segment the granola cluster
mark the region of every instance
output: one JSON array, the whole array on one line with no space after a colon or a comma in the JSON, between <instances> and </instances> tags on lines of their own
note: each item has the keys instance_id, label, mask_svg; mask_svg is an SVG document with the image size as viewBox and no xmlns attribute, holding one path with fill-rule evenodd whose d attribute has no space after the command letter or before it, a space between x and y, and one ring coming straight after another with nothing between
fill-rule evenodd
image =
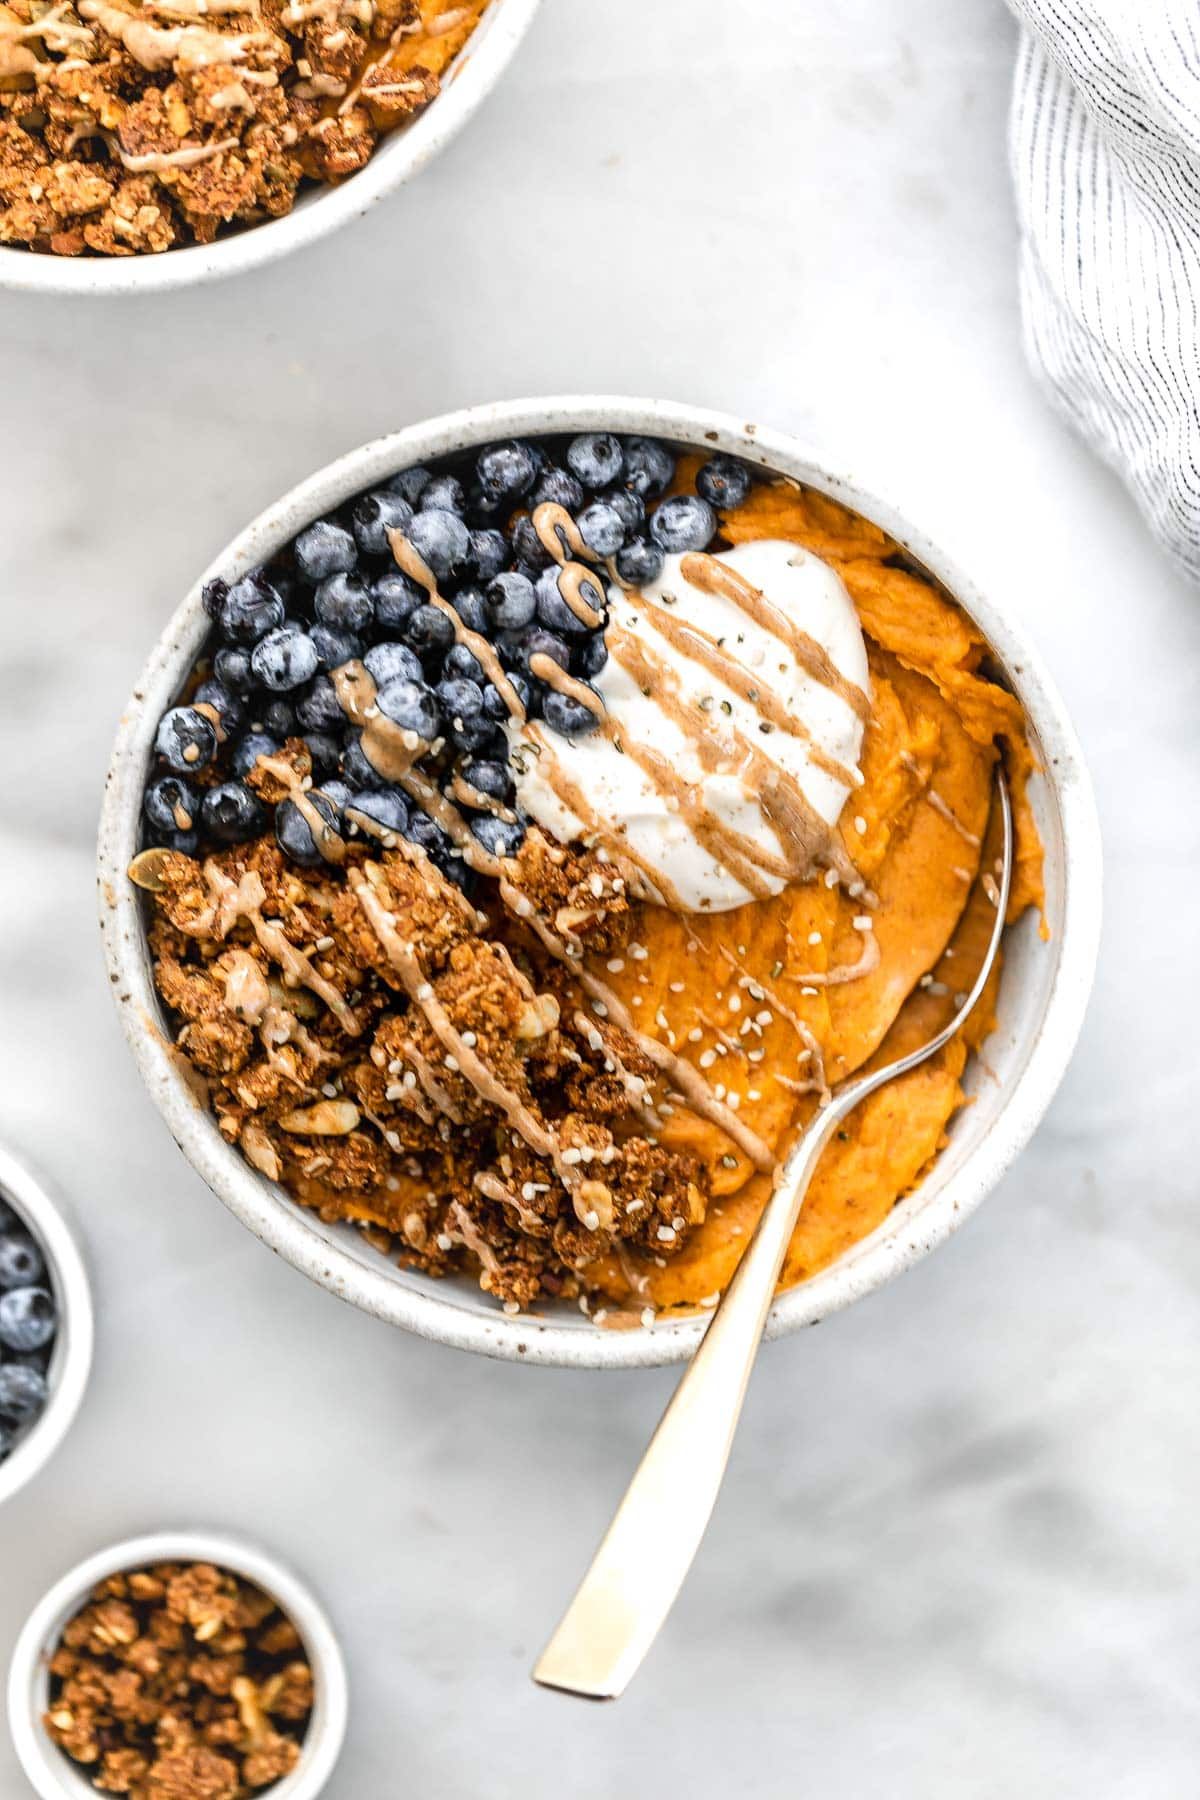
<instances>
[{"instance_id":1,"label":"granola cluster","mask_svg":"<svg viewBox=\"0 0 1200 1800\"><path fill-rule=\"evenodd\" d=\"M296 1628L267 1594L231 1573L206 1564L163 1564L106 1578L64 1628L50 1664L50 1703L44 1722L50 1737L88 1774L96 1790L140 1800L244 1800L268 1788L296 1767L313 1702L313 1675Z\"/></svg>"},{"instance_id":2,"label":"granola cluster","mask_svg":"<svg viewBox=\"0 0 1200 1800\"><path fill-rule=\"evenodd\" d=\"M212 241L222 229L286 214L304 182L338 182L364 166L383 133L411 119L437 95L442 74L477 24L486 0L124 0L0 0L0 241L58 255L129 255Z\"/></svg>"},{"instance_id":3,"label":"granola cluster","mask_svg":"<svg viewBox=\"0 0 1200 1800\"><path fill-rule=\"evenodd\" d=\"M518 857L508 863L507 905L492 891L470 900L406 842L350 844L343 864L298 869L268 837L198 860L167 848L144 851L132 873L155 899L150 938L159 993L178 1023L176 1048L205 1080L221 1131L258 1169L329 1219L357 1220L405 1262L437 1275L466 1265L510 1311L585 1289L589 1264L636 1249L675 1255L706 1211L696 1159L657 1142L656 1070L637 1040L588 1003L571 964L588 952L610 957L630 935L631 907L612 865L593 853L564 850L531 830ZM574 953L565 960L549 954L534 920Z\"/></svg>"}]
</instances>

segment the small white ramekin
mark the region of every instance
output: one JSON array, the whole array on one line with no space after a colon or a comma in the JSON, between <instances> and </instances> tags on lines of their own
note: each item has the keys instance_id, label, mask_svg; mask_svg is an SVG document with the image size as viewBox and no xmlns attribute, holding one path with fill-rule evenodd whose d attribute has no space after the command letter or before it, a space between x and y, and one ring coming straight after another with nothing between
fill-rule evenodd
<instances>
[{"instance_id":1,"label":"small white ramekin","mask_svg":"<svg viewBox=\"0 0 1200 1800\"><path fill-rule=\"evenodd\" d=\"M1045 1112L1073 1051L1090 991L1099 941L1101 909L1101 840L1090 782L1066 711L1022 626L977 590L964 573L891 503L793 438L705 409L661 401L570 397L500 403L438 417L352 451L294 488L240 533L204 574L167 624L123 715L107 777L99 840L100 914L114 997L141 1073L180 1148L213 1190L258 1237L312 1279L369 1313L455 1347L528 1362L602 1368L660 1365L690 1356L704 1327L694 1316L621 1332L598 1328L574 1309L510 1318L467 1280L437 1281L397 1267L369 1247L352 1227L327 1225L256 1171L226 1142L182 1074L153 984L140 901L125 872L139 845L142 797L158 719L179 692L210 630L200 599L203 582L218 574L231 579L268 558L308 522L396 470L500 437L603 429L656 434L707 452L724 451L823 491L879 523L975 619L1023 707L1042 769L1031 795L1044 848L1048 942L1029 916L1008 936L997 1027L987 1042L987 1076L976 1059L966 1079L973 1103L959 1113L934 1167L878 1228L816 1277L776 1298L766 1335L786 1334L815 1322L876 1288L939 1245L1000 1179Z\"/></svg>"},{"instance_id":2,"label":"small white ramekin","mask_svg":"<svg viewBox=\"0 0 1200 1800\"><path fill-rule=\"evenodd\" d=\"M314 1675L314 1705L299 1762L289 1775L270 1789L271 1800L314 1800L328 1782L344 1741L348 1711L347 1677L341 1651L326 1614L309 1589L290 1570L256 1546L241 1539L201 1530L162 1532L129 1539L95 1553L65 1574L37 1604L20 1633L9 1669L8 1694L9 1729L24 1773L41 1800L96 1800L97 1791L88 1778L49 1737L41 1720L49 1702L49 1663L63 1628L99 1582L111 1575L161 1562L208 1562L246 1578L274 1598L299 1631Z\"/></svg>"},{"instance_id":3,"label":"small white ramekin","mask_svg":"<svg viewBox=\"0 0 1200 1800\"><path fill-rule=\"evenodd\" d=\"M103 296L160 292L210 281L262 266L314 242L370 210L372 206L420 172L460 130L500 79L529 26L541 0L494 0L447 75L440 95L410 124L384 137L365 167L341 184L310 187L289 214L228 232L209 245L190 245L156 254L121 257L63 257L0 245L0 288L57 295Z\"/></svg>"},{"instance_id":4,"label":"small white ramekin","mask_svg":"<svg viewBox=\"0 0 1200 1800\"><path fill-rule=\"evenodd\" d=\"M0 1466L0 1504L10 1498L33 1479L63 1441L78 1411L91 1367L94 1331L93 1308L89 1281L79 1244L60 1197L48 1187L43 1177L10 1150L0 1144L0 1194L25 1222L45 1258L49 1285L57 1302L59 1322L48 1373L49 1397L44 1410Z\"/></svg>"}]
</instances>

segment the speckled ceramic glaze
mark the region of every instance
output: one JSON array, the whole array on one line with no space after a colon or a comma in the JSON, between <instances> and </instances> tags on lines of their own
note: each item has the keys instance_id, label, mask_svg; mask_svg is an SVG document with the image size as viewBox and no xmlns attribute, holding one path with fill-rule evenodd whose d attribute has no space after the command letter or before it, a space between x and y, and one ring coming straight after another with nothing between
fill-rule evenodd
<instances>
[{"instance_id":1,"label":"speckled ceramic glaze","mask_svg":"<svg viewBox=\"0 0 1200 1800\"><path fill-rule=\"evenodd\" d=\"M246 1578L274 1598L299 1631L314 1676L314 1703L299 1762L290 1774L269 1789L273 1800L314 1800L327 1784L345 1738L348 1707L347 1675L337 1640L323 1608L296 1575L258 1547L241 1539L205 1531L169 1531L125 1540L92 1555L65 1574L34 1608L17 1641L9 1671L8 1706L11 1735L23 1770L41 1800L95 1800L96 1788L47 1735L41 1721L48 1702L48 1662L63 1628L97 1584L112 1574L163 1562L208 1562Z\"/></svg>"},{"instance_id":2,"label":"speckled ceramic glaze","mask_svg":"<svg viewBox=\"0 0 1200 1800\"><path fill-rule=\"evenodd\" d=\"M694 1317L624 1332L599 1329L574 1308L532 1316L508 1317L468 1279L439 1281L399 1268L370 1248L352 1227L324 1224L249 1166L221 1137L213 1117L197 1102L173 1058L149 964L141 902L125 871L139 845L140 807L158 716L174 699L208 635L200 588L214 574L234 578L269 557L309 521L398 469L503 436L602 429L659 435L707 451L727 451L828 493L881 525L966 609L983 631L1026 713L1043 771L1030 795L1045 850L1047 941L1029 917L1008 935L997 1027L987 1044L988 1077L972 1064L965 1081L975 1103L955 1117L946 1147L927 1176L877 1230L808 1282L778 1297L769 1318L768 1337L798 1330L868 1293L936 1247L994 1186L1034 1130L1058 1085L1078 1036L1093 976L1100 926L1101 843L1091 787L1069 719L1022 630L996 608L892 505L794 439L702 409L646 400L571 397L506 403L443 416L356 449L295 488L241 533L207 570L167 625L123 717L107 779L99 843L100 913L113 991L138 1067L181 1149L213 1190L256 1235L300 1270L365 1311L446 1344L501 1357L568 1366L611 1368L665 1364L690 1355L705 1322Z\"/></svg>"},{"instance_id":3,"label":"speckled ceramic glaze","mask_svg":"<svg viewBox=\"0 0 1200 1800\"><path fill-rule=\"evenodd\" d=\"M48 1186L43 1176L17 1155L0 1145L0 1196L8 1201L29 1228L44 1256L50 1286L58 1303L59 1323L48 1371L49 1399L41 1414L0 1466L0 1503L11 1497L36 1476L63 1441L78 1411L90 1373L93 1345L93 1308L90 1287L81 1251L63 1199Z\"/></svg>"},{"instance_id":4,"label":"speckled ceramic glaze","mask_svg":"<svg viewBox=\"0 0 1200 1800\"><path fill-rule=\"evenodd\" d=\"M0 287L52 294L96 295L139 294L190 286L262 266L316 241L369 210L374 204L420 172L457 133L500 79L529 26L541 0L495 0L449 71L442 92L411 124L385 137L365 166L342 184L309 187L289 214L231 232L210 245L190 245L157 254L123 257L59 257L15 247L0 247Z\"/></svg>"}]
</instances>

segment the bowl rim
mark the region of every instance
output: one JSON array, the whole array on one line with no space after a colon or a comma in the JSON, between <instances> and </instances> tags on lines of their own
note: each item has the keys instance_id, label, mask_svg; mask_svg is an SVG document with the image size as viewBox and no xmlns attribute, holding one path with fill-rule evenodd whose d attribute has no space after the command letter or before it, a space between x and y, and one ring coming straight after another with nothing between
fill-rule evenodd
<instances>
[{"instance_id":1,"label":"bowl rim","mask_svg":"<svg viewBox=\"0 0 1200 1800\"><path fill-rule=\"evenodd\" d=\"M798 439L711 409L652 399L571 395L499 402L439 415L353 449L297 484L241 531L201 576L160 635L122 718L106 780L98 849L101 927L115 1001L140 1072L183 1153L221 1200L260 1238L301 1271L362 1310L447 1345L502 1358L553 1366L607 1368L656 1366L688 1358L704 1329L704 1317L685 1318L618 1332L563 1325L551 1319L477 1311L456 1303L453 1289L431 1294L368 1266L322 1236L299 1207L248 1167L192 1095L157 1024L158 1004L141 952L143 932L137 898L124 873L135 844L143 774L155 720L174 697L206 626L199 595L213 575L239 573L267 556L302 524L398 467L501 437L598 429L656 434L709 451L725 450L816 487L879 523L946 588L978 624L1005 670L1019 673L1020 698L1046 756L1045 776L1061 820L1064 853L1062 925L1053 980L1034 1039L987 1136L923 1207L896 1208L888 1221L809 1281L778 1296L768 1318L767 1338L799 1331L876 1289L943 1241L975 1209L1027 1142L1059 1084L1080 1031L1098 956L1101 907L1101 850L1097 811L1078 741L1058 693L1023 628L988 601L958 566L880 492Z\"/></svg>"},{"instance_id":2,"label":"bowl rim","mask_svg":"<svg viewBox=\"0 0 1200 1800\"><path fill-rule=\"evenodd\" d=\"M91 1371L94 1345L94 1310L90 1282L80 1244L64 1199L42 1173L9 1147L0 1143L0 1198L9 1199L43 1252L59 1306L59 1325L48 1401L40 1416L0 1466L0 1505L9 1500L33 1480L64 1441L79 1410Z\"/></svg>"},{"instance_id":3,"label":"bowl rim","mask_svg":"<svg viewBox=\"0 0 1200 1800\"><path fill-rule=\"evenodd\" d=\"M207 245L191 244L161 253L118 257L59 257L14 246L0 246L0 291L100 297L153 293L207 283L258 268L325 237L357 217L419 173L463 127L500 80L532 22L541 0L493 0L493 8L456 58L449 78L431 105L410 125L384 137L364 167L341 184L318 186L306 193L287 215L242 228Z\"/></svg>"},{"instance_id":4,"label":"bowl rim","mask_svg":"<svg viewBox=\"0 0 1200 1800\"><path fill-rule=\"evenodd\" d=\"M44 1691L47 1660L63 1626L91 1590L108 1575L162 1561L207 1562L240 1574L271 1595L299 1630L314 1674L316 1697L300 1761L290 1775L270 1789L273 1800L314 1800L327 1783L342 1748L348 1719L348 1684L344 1657L328 1616L308 1585L290 1567L252 1541L232 1533L193 1528L161 1530L120 1540L86 1556L57 1579L32 1609L17 1639L9 1669L7 1701L10 1731L21 1767L42 1800L78 1800L97 1791L43 1731L39 1695Z\"/></svg>"}]
</instances>

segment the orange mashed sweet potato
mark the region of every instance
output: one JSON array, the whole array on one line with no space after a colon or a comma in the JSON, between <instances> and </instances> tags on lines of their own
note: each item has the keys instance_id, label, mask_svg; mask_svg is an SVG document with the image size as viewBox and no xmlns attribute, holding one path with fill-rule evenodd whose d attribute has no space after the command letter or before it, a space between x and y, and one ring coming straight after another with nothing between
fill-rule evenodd
<instances>
[{"instance_id":1,"label":"orange mashed sweet potato","mask_svg":"<svg viewBox=\"0 0 1200 1800\"><path fill-rule=\"evenodd\" d=\"M728 913L682 917L648 905L638 922L639 953L607 977L644 1030L672 1033L668 1041L697 1054L746 1122L781 1156L819 1102L819 1091L873 1062L889 1062L925 1041L948 1020L980 968L994 917L988 893L998 840L991 822L994 764L1003 755L1012 790L1017 848L1009 921L1041 903L1041 849L1026 793L1033 762L1018 701L987 674L988 645L959 608L916 573L882 530L819 494L779 482L754 489L744 506L723 518L722 534L735 544L758 538L792 540L835 566L854 600L867 641L873 698L860 761L864 780L847 804L840 827L848 852L879 903L872 908L818 879ZM964 1104L963 1066L993 1027L996 972L989 992L960 1035L934 1058L864 1101L831 1142L816 1171L785 1262L781 1285L791 1287L827 1265L881 1223L937 1156L953 1114ZM717 1127L679 1107L664 1126L662 1143L696 1151L709 1170L712 1197L704 1223L670 1261L639 1253L594 1264L587 1277L615 1300L664 1309L710 1301L729 1280L771 1187ZM684 462L678 481L689 482L694 465ZM860 958L867 973L844 979Z\"/></svg>"}]
</instances>

